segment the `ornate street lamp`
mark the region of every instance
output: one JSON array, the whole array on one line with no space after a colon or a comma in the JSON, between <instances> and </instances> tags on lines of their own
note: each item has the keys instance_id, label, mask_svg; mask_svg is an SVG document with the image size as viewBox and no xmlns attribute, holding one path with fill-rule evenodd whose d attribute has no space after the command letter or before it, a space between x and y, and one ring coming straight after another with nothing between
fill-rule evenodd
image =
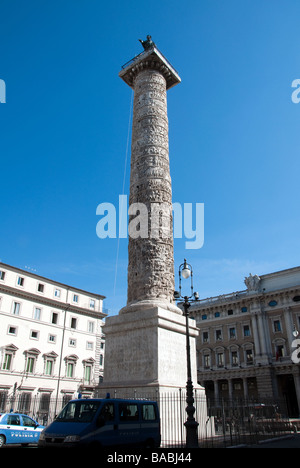
<instances>
[{"instance_id":1,"label":"ornate street lamp","mask_svg":"<svg viewBox=\"0 0 300 468\"><path fill-rule=\"evenodd\" d=\"M191 265L186 262L184 258L184 263L179 266L179 291L174 291L174 297L176 301L182 301L177 304L182 305L184 310L183 314L186 318L186 343L187 365L187 373L186 396L187 408L186 406L187 419L184 424L186 428L186 447L191 448L198 448L198 436L197 432L198 424L194 417L195 409L194 405L193 384L191 374L190 342L189 329L189 310L191 303L199 300L199 296L197 292L193 292L193 271ZM191 278L190 279L191 296L182 296L181 291L181 276L185 279Z\"/></svg>"}]
</instances>

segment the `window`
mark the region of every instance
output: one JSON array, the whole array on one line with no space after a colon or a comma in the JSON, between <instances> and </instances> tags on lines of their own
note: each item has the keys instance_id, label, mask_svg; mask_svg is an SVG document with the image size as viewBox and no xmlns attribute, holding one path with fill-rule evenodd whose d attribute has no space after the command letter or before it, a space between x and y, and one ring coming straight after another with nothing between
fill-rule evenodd
<instances>
[{"instance_id":1,"label":"window","mask_svg":"<svg viewBox=\"0 0 300 468\"><path fill-rule=\"evenodd\" d=\"M38 285L38 292L39 292L43 293L44 291L44 284L40 283Z\"/></svg>"},{"instance_id":2,"label":"window","mask_svg":"<svg viewBox=\"0 0 300 468\"><path fill-rule=\"evenodd\" d=\"M12 326L9 326L8 330L8 334L12 335L16 335L17 334L17 330L16 327Z\"/></svg>"},{"instance_id":3,"label":"window","mask_svg":"<svg viewBox=\"0 0 300 468\"><path fill-rule=\"evenodd\" d=\"M41 309L37 307L35 307L34 310L34 317L32 317L36 320L40 320L41 318Z\"/></svg>"},{"instance_id":4,"label":"window","mask_svg":"<svg viewBox=\"0 0 300 468\"><path fill-rule=\"evenodd\" d=\"M78 302L78 300L79 298L77 294L74 294L73 297L73 302L79 303Z\"/></svg>"},{"instance_id":5,"label":"window","mask_svg":"<svg viewBox=\"0 0 300 468\"><path fill-rule=\"evenodd\" d=\"M238 365L238 355L237 351L232 351L231 354L231 362L233 367L237 367Z\"/></svg>"},{"instance_id":6,"label":"window","mask_svg":"<svg viewBox=\"0 0 300 468\"><path fill-rule=\"evenodd\" d=\"M76 346L76 340L72 338L70 338L69 341L69 346L74 347Z\"/></svg>"},{"instance_id":7,"label":"window","mask_svg":"<svg viewBox=\"0 0 300 468\"><path fill-rule=\"evenodd\" d=\"M129 421L138 420L138 408L137 404L127 403L120 403L119 406L119 413L120 421Z\"/></svg>"},{"instance_id":8,"label":"window","mask_svg":"<svg viewBox=\"0 0 300 468\"><path fill-rule=\"evenodd\" d=\"M220 317L220 312L215 312L214 316L217 318Z\"/></svg>"},{"instance_id":9,"label":"window","mask_svg":"<svg viewBox=\"0 0 300 468\"><path fill-rule=\"evenodd\" d=\"M57 336L50 334L48 338L48 341L51 343L56 343L56 337Z\"/></svg>"},{"instance_id":10,"label":"window","mask_svg":"<svg viewBox=\"0 0 300 468\"><path fill-rule=\"evenodd\" d=\"M2 367L3 370L11 370L12 356L12 354L10 353L5 353L3 362Z\"/></svg>"},{"instance_id":11,"label":"window","mask_svg":"<svg viewBox=\"0 0 300 468\"><path fill-rule=\"evenodd\" d=\"M250 329L249 325L244 325L243 328L243 333L244 337L249 337L250 335Z\"/></svg>"},{"instance_id":12,"label":"window","mask_svg":"<svg viewBox=\"0 0 300 468\"><path fill-rule=\"evenodd\" d=\"M223 367L224 365L224 353L222 352L218 353L217 354L217 363L218 367Z\"/></svg>"},{"instance_id":13,"label":"window","mask_svg":"<svg viewBox=\"0 0 300 468\"><path fill-rule=\"evenodd\" d=\"M13 305L13 314L15 315L19 315L20 313L20 303L16 302L14 302Z\"/></svg>"},{"instance_id":14,"label":"window","mask_svg":"<svg viewBox=\"0 0 300 468\"><path fill-rule=\"evenodd\" d=\"M86 345L86 349L89 350L93 350L94 346L93 347L93 342L87 342Z\"/></svg>"},{"instance_id":15,"label":"window","mask_svg":"<svg viewBox=\"0 0 300 468\"><path fill-rule=\"evenodd\" d=\"M233 310L231 309L227 311L228 316L229 315L233 315Z\"/></svg>"},{"instance_id":16,"label":"window","mask_svg":"<svg viewBox=\"0 0 300 468\"><path fill-rule=\"evenodd\" d=\"M246 364L248 365L253 364L253 353L252 349L247 349L246 352Z\"/></svg>"},{"instance_id":17,"label":"window","mask_svg":"<svg viewBox=\"0 0 300 468\"><path fill-rule=\"evenodd\" d=\"M222 332L219 328L217 331L216 329L216 340L218 341L222 340Z\"/></svg>"},{"instance_id":18,"label":"window","mask_svg":"<svg viewBox=\"0 0 300 468\"><path fill-rule=\"evenodd\" d=\"M280 332L282 331L281 324L280 320L276 320L273 322L274 328L274 332Z\"/></svg>"},{"instance_id":19,"label":"window","mask_svg":"<svg viewBox=\"0 0 300 468\"><path fill-rule=\"evenodd\" d=\"M100 354L99 361L100 366L104 366L103 365L104 358L102 354Z\"/></svg>"},{"instance_id":20,"label":"window","mask_svg":"<svg viewBox=\"0 0 300 468\"><path fill-rule=\"evenodd\" d=\"M23 287L24 285L24 277L19 276L17 279L17 285Z\"/></svg>"},{"instance_id":21,"label":"window","mask_svg":"<svg viewBox=\"0 0 300 468\"><path fill-rule=\"evenodd\" d=\"M61 290L56 288L54 292L54 296L57 298L60 298L61 296Z\"/></svg>"},{"instance_id":22,"label":"window","mask_svg":"<svg viewBox=\"0 0 300 468\"><path fill-rule=\"evenodd\" d=\"M206 320L207 319L207 315L203 314L205 315L202 315L202 320Z\"/></svg>"},{"instance_id":23,"label":"window","mask_svg":"<svg viewBox=\"0 0 300 468\"><path fill-rule=\"evenodd\" d=\"M53 371L53 360L49 359L47 359L45 363L45 375L51 376Z\"/></svg>"},{"instance_id":24,"label":"window","mask_svg":"<svg viewBox=\"0 0 300 468\"><path fill-rule=\"evenodd\" d=\"M143 404L142 407L142 419L148 421L153 420L151 421L156 420L156 413L155 406L152 404Z\"/></svg>"},{"instance_id":25,"label":"window","mask_svg":"<svg viewBox=\"0 0 300 468\"><path fill-rule=\"evenodd\" d=\"M20 420L20 416L16 415L8 415L7 420L7 424L9 425L16 426L20 426L21 424Z\"/></svg>"},{"instance_id":26,"label":"window","mask_svg":"<svg viewBox=\"0 0 300 468\"><path fill-rule=\"evenodd\" d=\"M34 369L35 362L35 358L33 357L29 357L27 358L26 367L26 373L33 373Z\"/></svg>"},{"instance_id":27,"label":"window","mask_svg":"<svg viewBox=\"0 0 300 468\"><path fill-rule=\"evenodd\" d=\"M88 323L88 332L90 333L94 333L94 322L90 321Z\"/></svg>"},{"instance_id":28,"label":"window","mask_svg":"<svg viewBox=\"0 0 300 468\"><path fill-rule=\"evenodd\" d=\"M90 300L90 308L94 309L95 307L95 300L91 299Z\"/></svg>"},{"instance_id":29,"label":"window","mask_svg":"<svg viewBox=\"0 0 300 468\"><path fill-rule=\"evenodd\" d=\"M241 308L241 312L244 312L242 313L247 312L247 306L246 308L245 306Z\"/></svg>"},{"instance_id":30,"label":"window","mask_svg":"<svg viewBox=\"0 0 300 468\"><path fill-rule=\"evenodd\" d=\"M210 368L210 356L209 354L205 354L204 357L204 368L206 369Z\"/></svg>"},{"instance_id":31,"label":"window","mask_svg":"<svg viewBox=\"0 0 300 468\"><path fill-rule=\"evenodd\" d=\"M100 417L104 418L105 421L111 421L115 419L114 406L112 403L106 403L102 408L100 413Z\"/></svg>"},{"instance_id":32,"label":"window","mask_svg":"<svg viewBox=\"0 0 300 468\"><path fill-rule=\"evenodd\" d=\"M204 331L202 337L203 343L207 343L209 339L209 335L207 331Z\"/></svg>"},{"instance_id":33,"label":"window","mask_svg":"<svg viewBox=\"0 0 300 468\"><path fill-rule=\"evenodd\" d=\"M73 362L68 362L67 364L66 373L66 377L72 378L74 375L74 370L75 366Z\"/></svg>"},{"instance_id":34,"label":"window","mask_svg":"<svg viewBox=\"0 0 300 468\"><path fill-rule=\"evenodd\" d=\"M86 384L90 384L91 382L92 370L92 366L86 364L84 368L84 381Z\"/></svg>"},{"instance_id":35,"label":"window","mask_svg":"<svg viewBox=\"0 0 300 468\"><path fill-rule=\"evenodd\" d=\"M52 316L51 321L52 324L57 324L58 322L58 313L52 312Z\"/></svg>"},{"instance_id":36,"label":"window","mask_svg":"<svg viewBox=\"0 0 300 468\"><path fill-rule=\"evenodd\" d=\"M235 327L230 327L229 330L229 338L231 339L235 339L236 337L236 331Z\"/></svg>"},{"instance_id":37,"label":"window","mask_svg":"<svg viewBox=\"0 0 300 468\"><path fill-rule=\"evenodd\" d=\"M0 270L0 280L4 281L5 277L5 273L6 274L3 270Z\"/></svg>"},{"instance_id":38,"label":"window","mask_svg":"<svg viewBox=\"0 0 300 468\"><path fill-rule=\"evenodd\" d=\"M273 300L271 301L270 301L268 305L271 307L273 307L277 305L277 301Z\"/></svg>"},{"instance_id":39,"label":"window","mask_svg":"<svg viewBox=\"0 0 300 468\"><path fill-rule=\"evenodd\" d=\"M38 339L39 337L39 332L35 330L31 330L30 334L30 338L34 339Z\"/></svg>"},{"instance_id":40,"label":"window","mask_svg":"<svg viewBox=\"0 0 300 468\"><path fill-rule=\"evenodd\" d=\"M77 319L73 317L71 319L71 327L72 329L76 329L77 327Z\"/></svg>"}]
</instances>

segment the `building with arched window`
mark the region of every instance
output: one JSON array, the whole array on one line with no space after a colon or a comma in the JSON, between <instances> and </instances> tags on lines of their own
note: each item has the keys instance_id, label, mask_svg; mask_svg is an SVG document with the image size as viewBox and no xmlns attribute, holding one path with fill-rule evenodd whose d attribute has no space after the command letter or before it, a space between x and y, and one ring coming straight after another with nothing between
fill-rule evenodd
<instances>
[{"instance_id":1,"label":"building with arched window","mask_svg":"<svg viewBox=\"0 0 300 468\"><path fill-rule=\"evenodd\" d=\"M298 356L297 348L300 344L300 267L297 267L261 276L251 276L245 278L246 290L201 300L191 306L190 316L194 318L200 331L197 344L197 356L198 382L205 387L207 398L216 404L225 399L232 400L239 398L258 401L280 399L285 402L289 416L299 416L300 404L300 351Z\"/></svg>"}]
</instances>

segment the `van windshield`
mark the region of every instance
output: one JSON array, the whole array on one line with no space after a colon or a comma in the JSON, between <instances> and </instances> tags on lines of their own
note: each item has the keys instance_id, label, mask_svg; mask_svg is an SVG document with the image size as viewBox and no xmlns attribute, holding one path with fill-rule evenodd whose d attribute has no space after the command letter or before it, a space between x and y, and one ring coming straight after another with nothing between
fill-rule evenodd
<instances>
[{"instance_id":1,"label":"van windshield","mask_svg":"<svg viewBox=\"0 0 300 468\"><path fill-rule=\"evenodd\" d=\"M92 421L98 409L102 402L90 402L87 400L81 400L79 401L73 401L68 403L61 412L56 419L57 421L62 422L78 422L87 423Z\"/></svg>"}]
</instances>

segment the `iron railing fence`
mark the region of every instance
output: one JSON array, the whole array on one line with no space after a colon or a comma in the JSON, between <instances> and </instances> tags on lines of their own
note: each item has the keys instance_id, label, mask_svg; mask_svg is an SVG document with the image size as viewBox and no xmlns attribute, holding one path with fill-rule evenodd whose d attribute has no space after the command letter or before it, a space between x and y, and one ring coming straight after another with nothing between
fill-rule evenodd
<instances>
[{"instance_id":1,"label":"iron railing fence","mask_svg":"<svg viewBox=\"0 0 300 468\"><path fill-rule=\"evenodd\" d=\"M244 444L257 444L259 440L276 437L300 430L300 419L289 420L285 401L281 400L276 401L272 400L257 401L240 399L228 400L223 400L216 404L212 401L206 399L202 392L194 393L195 418L199 425L198 430L199 447L210 448L237 446ZM156 400L160 406L162 447L184 447L186 442L186 430L184 424L187 418L186 409L186 394L184 389L179 389L175 392L165 393L156 392L148 395L141 395L137 392L129 392L125 394L118 389L109 395L113 398L120 398L147 399ZM47 397L43 394L30 397L26 393L26 398L22 394L0 399L0 412L21 412L30 416L43 425L49 425L65 405L70 397L56 398Z\"/></svg>"}]
</instances>

